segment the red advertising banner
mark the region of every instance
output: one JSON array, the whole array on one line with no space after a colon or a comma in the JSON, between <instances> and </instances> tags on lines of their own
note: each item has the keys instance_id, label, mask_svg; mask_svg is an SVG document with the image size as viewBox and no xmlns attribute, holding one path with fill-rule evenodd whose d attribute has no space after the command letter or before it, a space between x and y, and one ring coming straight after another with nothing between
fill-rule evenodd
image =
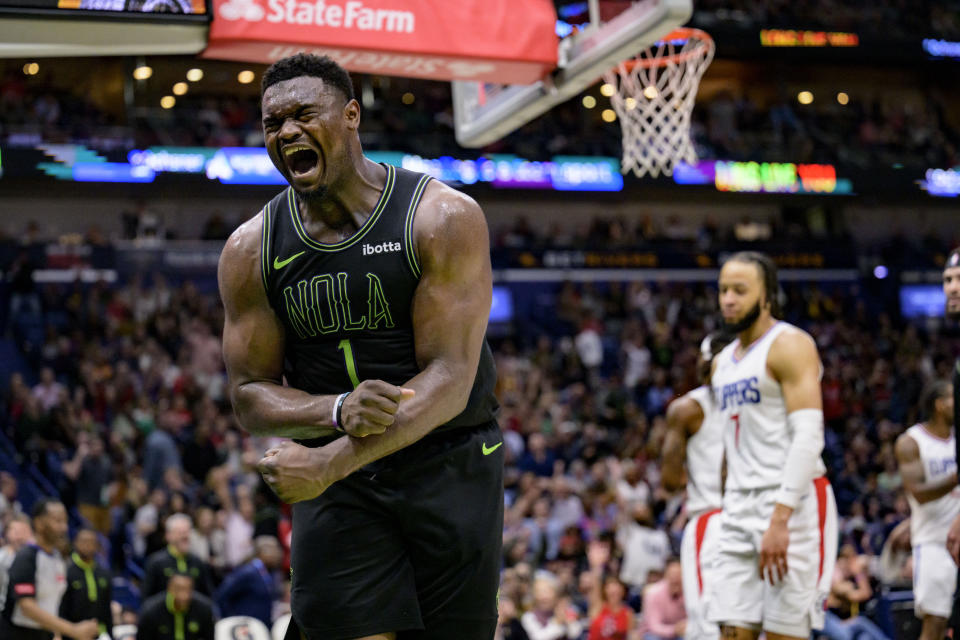
<instances>
[{"instance_id":1,"label":"red advertising banner","mask_svg":"<svg viewBox=\"0 0 960 640\"><path fill-rule=\"evenodd\" d=\"M213 17L208 46L203 55L210 58L270 63L299 51L329 55L351 71L444 80L469 80L523 85L538 80L557 65L556 14L551 0L213 0Z\"/></svg>"}]
</instances>

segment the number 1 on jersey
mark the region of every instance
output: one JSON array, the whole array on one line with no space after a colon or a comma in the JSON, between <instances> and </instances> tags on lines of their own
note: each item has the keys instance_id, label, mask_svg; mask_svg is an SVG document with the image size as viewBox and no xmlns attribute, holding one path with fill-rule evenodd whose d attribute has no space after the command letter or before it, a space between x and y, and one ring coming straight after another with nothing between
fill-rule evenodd
<instances>
[{"instance_id":1,"label":"number 1 on jersey","mask_svg":"<svg viewBox=\"0 0 960 640\"><path fill-rule=\"evenodd\" d=\"M349 339L342 339L337 347L344 352L345 363L348 375L354 388L358 386L360 382L358 378L355 361L352 348Z\"/></svg>"},{"instance_id":2,"label":"number 1 on jersey","mask_svg":"<svg viewBox=\"0 0 960 640\"><path fill-rule=\"evenodd\" d=\"M740 418L739 414L733 414L731 417L735 424L735 448L739 449L740 422Z\"/></svg>"}]
</instances>

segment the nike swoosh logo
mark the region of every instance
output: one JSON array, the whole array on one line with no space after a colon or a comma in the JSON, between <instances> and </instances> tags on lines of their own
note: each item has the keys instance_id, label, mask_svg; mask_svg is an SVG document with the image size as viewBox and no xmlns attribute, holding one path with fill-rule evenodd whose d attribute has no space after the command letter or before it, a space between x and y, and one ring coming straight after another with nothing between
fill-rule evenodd
<instances>
[{"instance_id":1,"label":"nike swoosh logo","mask_svg":"<svg viewBox=\"0 0 960 640\"><path fill-rule=\"evenodd\" d=\"M282 261L275 257L273 264L273 269L277 270L281 269L297 258L305 253L305 251L302 251L293 255Z\"/></svg>"},{"instance_id":2,"label":"nike swoosh logo","mask_svg":"<svg viewBox=\"0 0 960 640\"><path fill-rule=\"evenodd\" d=\"M502 441L491 447L487 447L486 443L482 443L482 453L484 456L489 455L499 448L503 443Z\"/></svg>"}]
</instances>

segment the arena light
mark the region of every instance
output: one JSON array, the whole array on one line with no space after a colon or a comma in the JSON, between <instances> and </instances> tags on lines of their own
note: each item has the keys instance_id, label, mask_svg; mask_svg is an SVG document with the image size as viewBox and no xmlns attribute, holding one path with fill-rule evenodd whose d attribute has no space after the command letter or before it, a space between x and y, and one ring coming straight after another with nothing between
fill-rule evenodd
<instances>
[{"instance_id":1,"label":"arena light","mask_svg":"<svg viewBox=\"0 0 960 640\"><path fill-rule=\"evenodd\" d=\"M632 110L636 108L637 102L635 98L631 97L627 97L624 102L627 109Z\"/></svg>"},{"instance_id":2,"label":"arena light","mask_svg":"<svg viewBox=\"0 0 960 640\"><path fill-rule=\"evenodd\" d=\"M643 95L649 100L653 100L657 98L659 94L658 90L654 85L649 85L643 89Z\"/></svg>"},{"instance_id":3,"label":"arena light","mask_svg":"<svg viewBox=\"0 0 960 640\"><path fill-rule=\"evenodd\" d=\"M39 72L39 64L35 62L32 62L24 64L23 69L23 73L26 75L37 75Z\"/></svg>"},{"instance_id":4,"label":"arena light","mask_svg":"<svg viewBox=\"0 0 960 640\"><path fill-rule=\"evenodd\" d=\"M596 105L596 100L592 95L587 95L582 98L582 103L585 108L590 109L594 108Z\"/></svg>"},{"instance_id":5,"label":"arena light","mask_svg":"<svg viewBox=\"0 0 960 640\"><path fill-rule=\"evenodd\" d=\"M187 71L186 76L187 80L191 82L198 82L204 77L204 73L201 69L197 68L193 68Z\"/></svg>"},{"instance_id":6,"label":"arena light","mask_svg":"<svg viewBox=\"0 0 960 640\"><path fill-rule=\"evenodd\" d=\"M139 80L145 80L149 78L153 75L153 70L150 66L143 65L139 66L133 70L133 74L134 79Z\"/></svg>"},{"instance_id":7,"label":"arena light","mask_svg":"<svg viewBox=\"0 0 960 640\"><path fill-rule=\"evenodd\" d=\"M797 95L797 99L800 104L807 105L811 104L814 100L814 95L809 91L804 90Z\"/></svg>"},{"instance_id":8,"label":"arena light","mask_svg":"<svg viewBox=\"0 0 960 640\"><path fill-rule=\"evenodd\" d=\"M168 95L161 97L160 104L163 109L171 109L176 103L175 97Z\"/></svg>"},{"instance_id":9,"label":"arena light","mask_svg":"<svg viewBox=\"0 0 960 640\"><path fill-rule=\"evenodd\" d=\"M881 280L884 279L888 276L889 272L887 267L883 265L878 265L874 268L873 273L874 277Z\"/></svg>"},{"instance_id":10,"label":"arena light","mask_svg":"<svg viewBox=\"0 0 960 640\"><path fill-rule=\"evenodd\" d=\"M249 70L243 70L238 73L237 79L239 83L243 84L247 84L251 83L255 79L255 75L253 71Z\"/></svg>"},{"instance_id":11,"label":"arena light","mask_svg":"<svg viewBox=\"0 0 960 640\"><path fill-rule=\"evenodd\" d=\"M847 105L849 102L849 97L847 93L843 92L839 92L837 95L837 102L841 105Z\"/></svg>"},{"instance_id":12,"label":"arena light","mask_svg":"<svg viewBox=\"0 0 960 640\"><path fill-rule=\"evenodd\" d=\"M401 100L404 105L412 105L415 101L415 95L410 92L406 92L402 95Z\"/></svg>"},{"instance_id":13,"label":"arena light","mask_svg":"<svg viewBox=\"0 0 960 640\"><path fill-rule=\"evenodd\" d=\"M172 90L173 94L177 96L181 96L187 93L188 89L188 86L186 82L178 82L173 85Z\"/></svg>"},{"instance_id":14,"label":"arena light","mask_svg":"<svg viewBox=\"0 0 960 640\"><path fill-rule=\"evenodd\" d=\"M604 109L600 117L606 122L611 123L616 120L616 113L611 109Z\"/></svg>"},{"instance_id":15,"label":"arena light","mask_svg":"<svg viewBox=\"0 0 960 640\"><path fill-rule=\"evenodd\" d=\"M616 89L612 84L608 83L603 83L600 88L600 92L603 96L607 97L611 97L615 93Z\"/></svg>"}]
</instances>

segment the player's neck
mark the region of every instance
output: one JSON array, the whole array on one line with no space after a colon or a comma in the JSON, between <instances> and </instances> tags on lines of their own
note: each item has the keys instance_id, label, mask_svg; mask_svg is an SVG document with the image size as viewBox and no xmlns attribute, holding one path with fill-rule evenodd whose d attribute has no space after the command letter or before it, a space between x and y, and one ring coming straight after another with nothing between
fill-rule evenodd
<instances>
[{"instance_id":1,"label":"player's neck","mask_svg":"<svg viewBox=\"0 0 960 640\"><path fill-rule=\"evenodd\" d=\"M351 234L361 226L371 214L381 195L386 183L386 170L381 166L367 159L361 153L351 168L343 172L343 176L328 186L324 196L316 199L306 198L296 194L301 217L308 231L316 231L324 228L339 230Z\"/></svg>"},{"instance_id":2,"label":"player's neck","mask_svg":"<svg viewBox=\"0 0 960 640\"><path fill-rule=\"evenodd\" d=\"M925 429L935 436L943 439L947 439L950 437L952 429L952 425L945 421L934 418L924 423Z\"/></svg>"},{"instance_id":3,"label":"player's neck","mask_svg":"<svg viewBox=\"0 0 960 640\"><path fill-rule=\"evenodd\" d=\"M765 315L760 318L750 327L739 334L740 348L745 350L764 335L776 324L777 320L769 315Z\"/></svg>"}]
</instances>

